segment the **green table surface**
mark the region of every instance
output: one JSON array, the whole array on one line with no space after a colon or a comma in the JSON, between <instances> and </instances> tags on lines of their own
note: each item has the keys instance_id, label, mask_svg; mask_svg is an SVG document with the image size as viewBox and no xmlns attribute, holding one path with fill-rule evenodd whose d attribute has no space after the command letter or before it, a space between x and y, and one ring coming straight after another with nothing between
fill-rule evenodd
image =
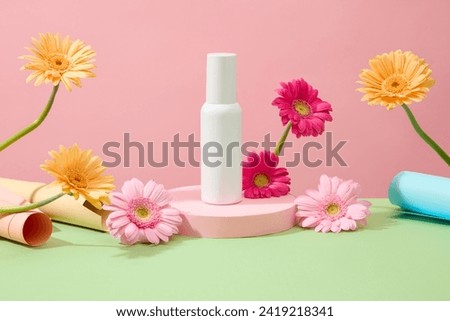
<instances>
[{"instance_id":1,"label":"green table surface","mask_svg":"<svg viewBox=\"0 0 450 321\"><path fill-rule=\"evenodd\" d=\"M168 244L156 246L145 245L123 246L107 234L55 222L53 236L45 246L32 248L0 239L0 300L287 300L450 300L450 223L406 214L394 208L386 199L370 199L374 204L368 226L357 231L335 234L324 234L295 227L283 233L259 237L234 239L199 239L176 235Z\"/></svg>"}]
</instances>

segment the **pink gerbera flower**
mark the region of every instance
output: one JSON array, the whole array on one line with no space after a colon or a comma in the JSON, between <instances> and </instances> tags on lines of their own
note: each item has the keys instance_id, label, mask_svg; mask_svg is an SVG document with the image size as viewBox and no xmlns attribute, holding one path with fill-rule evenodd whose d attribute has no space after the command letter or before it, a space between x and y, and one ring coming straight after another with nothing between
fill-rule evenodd
<instances>
[{"instance_id":1,"label":"pink gerbera flower","mask_svg":"<svg viewBox=\"0 0 450 321\"><path fill-rule=\"evenodd\" d=\"M281 82L281 87L275 91L280 95L272 101L272 105L279 107L279 112L283 125L285 125L291 122L292 128L292 132L298 138L302 136L317 136L323 133L325 121L332 121L332 117L329 113L333 110L329 103L318 98L318 91L302 79L295 79L290 82L286 83Z\"/></svg>"},{"instance_id":2,"label":"pink gerbera flower","mask_svg":"<svg viewBox=\"0 0 450 321\"><path fill-rule=\"evenodd\" d=\"M290 190L290 179L286 168L277 168L279 161L278 156L277 156L269 151L262 151L258 153L254 152L250 152L248 155L246 160L242 162L243 170L243 186L244 196L247 198L264 198L277 197L288 194Z\"/></svg>"},{"instance_id":3,"label":"pink gerbera flower","mask_svg":"<svg viewBox=\"0 0 450 321\"><path fill-rule=\"evenodd\" d=\"M160 240L168 242L171 235L178 233L177 225L181 223L182 219L178 210L171 207L169 203L171 199L169 192L164 189L163 185L155 183L153 180L144 185L140 180L135 178L125 182L122 187L122 192L113 192L111 195L111 204L108 206L104 206L104 209L113 211L109 216L106 223L111 235L115 238L119 239L124 244L132 245L138 242L147 243L159 244Z\"/></svg>"},{"instance_id":4,"label":"pink gerbera flower","mask_svg":"<svg viewBox=\"0 0 450 321\"><path fill-rule=\"evenodd\" d=\"M357 199L360 192L360 185L352 180L345 181L337 177L329 177L323 174L320 178L320 183L317 190L307 190L305 195L299 197L294 201L298 206L298 211L296 215L298 218L298 224L303 227L314 228L318 232L339 232L342 230L353 230L357 229L357 224L366 225L366 219L370 214L369 208L372 204L367 201Z\"/></svg>"}]
</instances>

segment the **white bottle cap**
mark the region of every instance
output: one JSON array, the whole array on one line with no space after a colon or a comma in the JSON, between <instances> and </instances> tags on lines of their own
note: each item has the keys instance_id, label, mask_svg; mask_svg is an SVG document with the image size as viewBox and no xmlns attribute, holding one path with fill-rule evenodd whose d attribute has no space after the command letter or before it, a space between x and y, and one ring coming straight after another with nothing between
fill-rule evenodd
<instances>
[{"instance_id":1,"label":"white bottle cap","mask_svg":"<svg viewBox=\"0 0 450 321\"><path fill-rule=\"evenodd\" d=\"M213 104L232 104L237 102L236 95L236 54L232 53L209 53L207 56L207 77L206 102Z\"/></svg>"}]
</instances>

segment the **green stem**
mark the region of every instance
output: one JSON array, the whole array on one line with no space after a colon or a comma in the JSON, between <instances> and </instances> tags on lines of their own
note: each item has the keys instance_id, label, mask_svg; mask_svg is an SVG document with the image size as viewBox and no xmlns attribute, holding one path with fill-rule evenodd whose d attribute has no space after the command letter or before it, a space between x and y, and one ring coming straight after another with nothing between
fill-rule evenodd
<instances>
[{"instance_id":1,"label":"green stem","mask_svg":"<svg viewBox=\"0 0 450 321\"><path fill-rule=\"evenodd\" d=\"M0 215L4 214L8 214L19 213L28 211L41 207L50 203L67 194L63 193L60 193L56 195L38 202L24 205L20 206L8 207L0 207Z\"/></svg>"},{"instance_id":2,"label":"green stem","mask_svg":"<svg viewBox=\"0 0 450 321\"><path fill-rule=\"evenodd\" d=\"M275 155L279 156L281 152L286 139L289 133L292 126L292 122L290 121L289 121L282 135L275 148L275 152L274 150Z\"/></svg>"},{"instance_id":3,"label":"green stem","mask_svg":"<svg viewBox=\"0 0 450 321\"><path fill-rule=\"evenodd\" d=\"M33 122L29 125L18 132L4 141L0 143L0 151L2 151L18 140L32 131L38 127L45 119L50 111L54 101L57 92L59 87L59 83L58 85L54 86L51 94L46 106L38 118Z\"/></svg>"},{"instance_id":4,"label":"green stem","mask_svg":"<svg viewBox=\"0 0 450 321\"><path fill-rule=\"evenodd\" d=\"M434 149L439 156L445 161L448 166L450 166L450 158L444 150L430 137L425 133L418 123L412 112L409 107L405 104L402 104L402 106L405 111L406 112L413 127L417 133L430 147Z\"/></svg>"}]
</instances>

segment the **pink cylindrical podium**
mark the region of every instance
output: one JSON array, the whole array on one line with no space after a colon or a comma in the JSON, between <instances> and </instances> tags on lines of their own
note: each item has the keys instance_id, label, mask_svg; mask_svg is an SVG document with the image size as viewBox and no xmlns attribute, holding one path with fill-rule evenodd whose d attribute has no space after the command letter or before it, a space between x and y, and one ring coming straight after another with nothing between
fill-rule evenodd
<instances>
[{"instance_id":1,"label":"pink cylindrical podium","mask_svg":"<svg viewBox=\"0 0 450 321\"><path fill-rule=\"evenodd\" d=\"M187 186L170 190L173 197L171 205L182 212L183 222L179 228L180 234L193 237L218 238L249 237L276 233L290 229L295 225L295 218L296 206L294 203L294 196L288 195L279 198L257 199L248 199L244 198L240 203L231 205L213 205L204 203L200 199L200 186Z\"/></svg>"}]
</instances>

